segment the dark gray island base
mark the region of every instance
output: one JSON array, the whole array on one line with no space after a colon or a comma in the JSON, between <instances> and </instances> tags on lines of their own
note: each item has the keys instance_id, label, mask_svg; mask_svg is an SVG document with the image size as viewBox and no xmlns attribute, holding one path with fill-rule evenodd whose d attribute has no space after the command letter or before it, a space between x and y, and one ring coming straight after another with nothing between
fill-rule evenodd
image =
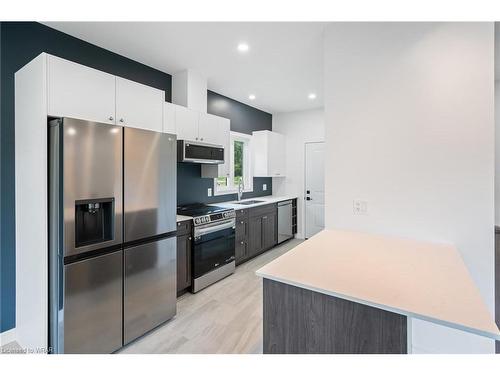
<instances>
[{"instance_id":1,"label":"dark gray island base","mask_svg":"<svg viewBox=\"0 0 500 375\"><path fill-rule=\"evenodd\" d=\"M383 310L335 297L264 278L263 283L263 354L407 354L407 317L402 315Z\"/></svg>"}]
</instances>

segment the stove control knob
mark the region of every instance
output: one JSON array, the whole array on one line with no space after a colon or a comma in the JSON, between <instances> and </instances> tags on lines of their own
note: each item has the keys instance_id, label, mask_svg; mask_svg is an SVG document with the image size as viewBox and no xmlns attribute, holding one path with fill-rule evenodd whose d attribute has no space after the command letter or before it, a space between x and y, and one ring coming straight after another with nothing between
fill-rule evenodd
<instances>
[{"instance_id":1,"label":"stove control knob","mask_svg":"<svg viewBox=\"0 0 500 375\"><path fill-rule=\"evenodd\" d=\"M195 219L195 224L199 224L200 223L200 219L198 218Z\"/></svg>"}]
</instances>

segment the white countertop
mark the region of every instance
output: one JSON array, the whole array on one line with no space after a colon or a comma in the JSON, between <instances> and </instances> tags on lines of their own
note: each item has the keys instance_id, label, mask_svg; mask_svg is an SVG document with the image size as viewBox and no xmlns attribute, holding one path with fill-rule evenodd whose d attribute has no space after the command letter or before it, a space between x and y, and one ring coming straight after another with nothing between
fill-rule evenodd
<instances>
[{"instance_id":1,"label":"white countertop","mask_svg":"<svg viewBox=\"0 0 500 375\"><path fill-rule=\"evenodd\" d=\"M182 215L177 215L177 219L176 221L178 222L190 220L194 219L190 216Z\"/></svg>"},{"instance_id":2,"label":"white countertop","mask_svg":"<svg viewBox=\"0 0 500 375\"><path fill-rule=\"evenodd\" d=\"M447 326L498 340L500 339L500 332L469 273L458 251L453 245L437 244L355 232L324 230L263 267L256 272L259 276L321 293Z\"/></svg>"},{"instance_id":3,"label":"white countertop","mask_svg":"<svg viewBox=\"0 0 500 375\"><path fill-rule=\"evenodd\" d=\"M238 201L221 202L212 204L210 205L216 206L238 210L239 209L244 209L251 208L264 205L278 202L298 198L294 196L274 196L270 195L266 196L244 199L240 201L243 202L251 200L261 201L258 203L247 205L238 204Z\"/></svg>"},{"instance_id":4,"label":"white countertop","mask_svg":"<svg viewBox=\"0 0 500 375\"><path fill-rule=\"evenodd\" d=\"M249 205L245 205L237 204L238 201L234 201L214 203L208 205L216 206L233 209L237 210L238 209L245 209L264 205L278 202L286 200L294 199L297 197L289 196L273 196L269 195L271 196L266 196L254 198L244 199L243 198L242 202L250 200L257 200L262 202ZM177 215L177 222L179 222L193 219L191 216Z\"/></svg>"}]
</instances>

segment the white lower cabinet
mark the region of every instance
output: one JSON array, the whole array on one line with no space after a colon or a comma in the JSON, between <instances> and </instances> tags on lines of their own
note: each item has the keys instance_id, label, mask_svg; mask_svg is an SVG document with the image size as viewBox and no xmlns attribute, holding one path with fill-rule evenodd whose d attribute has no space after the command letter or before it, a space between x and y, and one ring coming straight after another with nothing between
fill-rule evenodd
<instances>
[{"instance_id":1,"label":"white lower cabinet","mask_svg":"<svg viewBox=\"0 0 500 375\"><path fill-rule=\"evenodd\" d=\"M160 90L122 78L116 77L116 110L117 124L125 126L155 131L162 132L163 128L163 115L164 91Z\"/></svg>"}]
</instances>

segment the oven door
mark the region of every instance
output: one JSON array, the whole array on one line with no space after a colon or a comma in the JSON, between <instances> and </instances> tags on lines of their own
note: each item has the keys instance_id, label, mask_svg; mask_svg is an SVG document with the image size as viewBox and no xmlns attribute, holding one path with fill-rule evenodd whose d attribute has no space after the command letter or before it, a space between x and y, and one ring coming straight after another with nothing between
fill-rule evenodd
<instances>
[{"instance_id":1,"label":"oven door","mask_svg":"<svg viewBox=\"0 0 500 375\"><path fill-rule=\"evenodd\" d=\"M217 268L234 261L235 257L235 223L233 218L232 224L226 224L224 229L206 230L196 228L193 250L193 278L197 278Z\"/></svg>"}]
</instances>

